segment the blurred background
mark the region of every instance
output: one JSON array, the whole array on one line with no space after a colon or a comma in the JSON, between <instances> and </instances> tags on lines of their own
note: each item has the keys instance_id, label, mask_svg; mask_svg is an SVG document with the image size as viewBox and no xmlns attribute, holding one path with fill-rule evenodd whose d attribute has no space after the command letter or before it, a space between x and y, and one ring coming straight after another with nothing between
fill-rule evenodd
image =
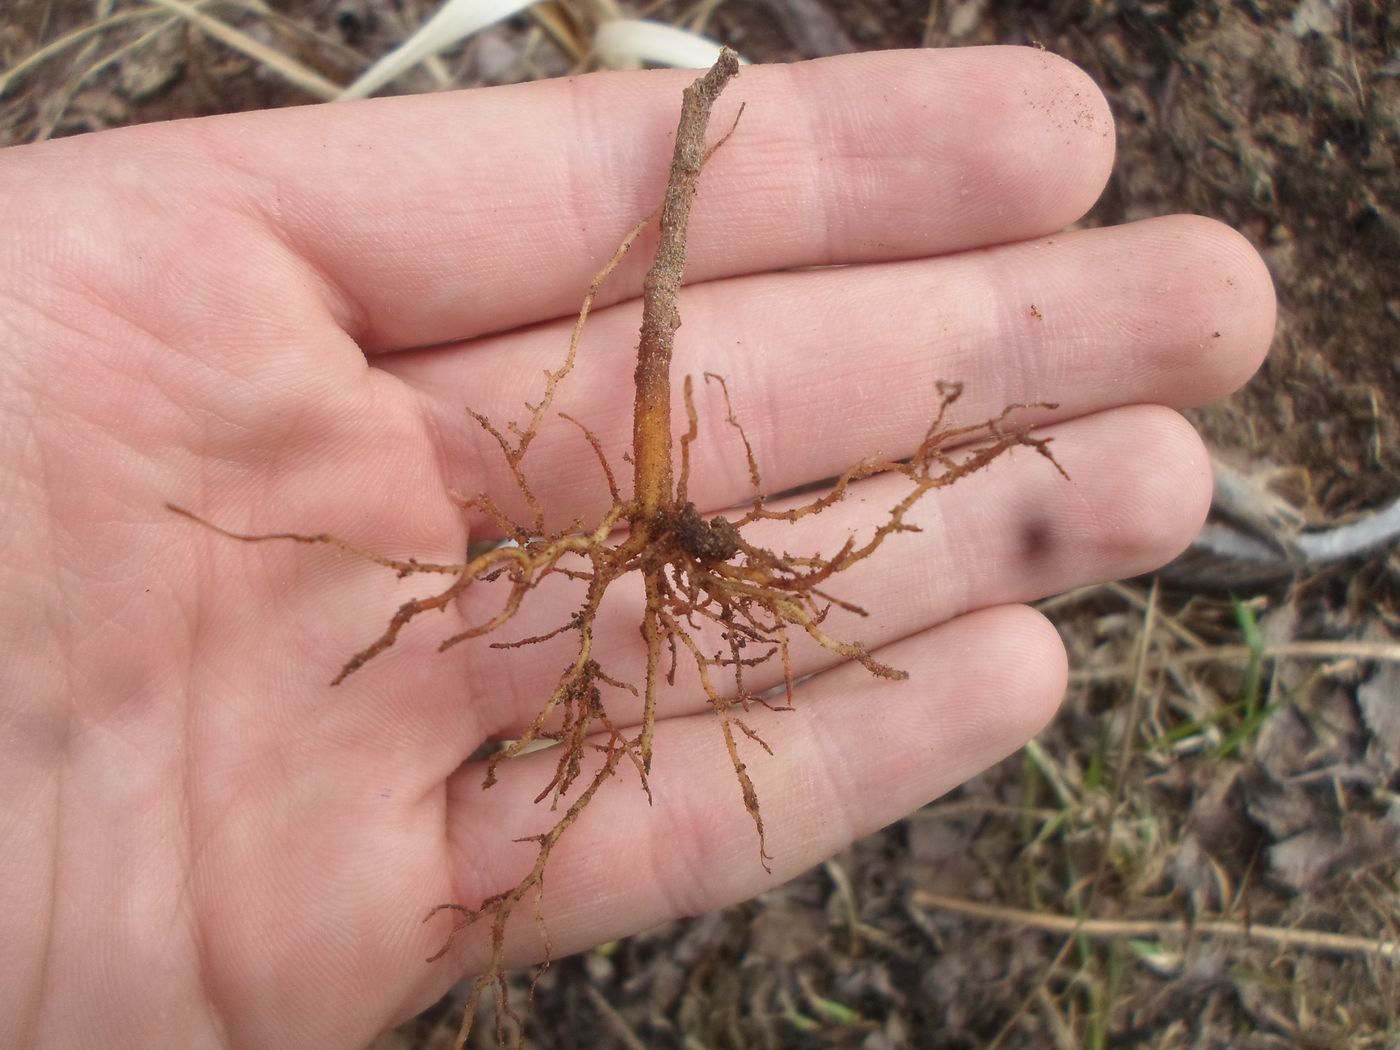
<instances>
[{"instance_id":1,"label":"blurred background","mask_svg":"<svg viewBox=\"0 0 1400 1050\"><path fill-rule=\"evenodd\" d=\"M1329 0L1218 2L1111 0L703 0L691 3L315 0L6 0L0 19L0 144L11 145L148 121L316 102L343 96L436 91L651 64L707 64L717 41L755 62L781 62L860 50L1008 43L1045 47L1082 65L1107 93L1118 121L1118 164L1087 226L1184 211L1210 215L1241 229L1265 255L1279 289L1280 325L1269 363L1243 393L1195 414L1219 469L1213 519L1185 557L1154 577L1089 588L1042 602L1071 650L1073 682L1060 719L1028 748L938 802L758 900L557 961L538 983L525 1045L534 1048L766 1048L1400 1048L1400 441L1400 5ZM376 1042L376 1050L451 1046L461 1000L453 997ZM471 1045L494 1046L492 1018L482 1017Z\"/></svg>"}]
</instances>

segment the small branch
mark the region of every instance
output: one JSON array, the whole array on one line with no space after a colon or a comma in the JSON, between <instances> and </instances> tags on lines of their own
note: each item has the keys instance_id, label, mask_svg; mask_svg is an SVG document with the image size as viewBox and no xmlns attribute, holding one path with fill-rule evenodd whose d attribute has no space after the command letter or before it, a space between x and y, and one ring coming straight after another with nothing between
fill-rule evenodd
<instances>
[{"instance_id":1,"label":"small branch","mask_svg":"<svg viewBox=\"0 0 1400 1050\"><path fill-rule=\"evenodd\" d=\"M922 908L949 911L975 918L1011 925L1025 926L1054 933L1101 938L1184 937L1204 935L1247 941L1265 941L1283 946L1328 953L1352 955L1376 955L1389 959L1400 959L1400 942L1320 931L1243 923L1218 919L1204 919L1188 922L1154 920L1080 919L1070 916L993 905L926 891L915 891L912 898L915 905Z\"/></svg>"},{"instance_id":2,"label":"small branch","mask_svg":"<svg viewBox=\"0 0 1400 1050\"><path fill-rule=\"evenodd\" d=\"M586 989L591 1004L625 1050L646 1050L645 1044L641 1041L626 1020L607 1000L595 985L589 984Z\"/></svg>"},{"instance_id":3,"label":"small branch","mask_svg":"<svg viewBox=\"0 0 1400 1050\"><path fill-rule=\"evenodd\" d=\"M1306 640L1265 646L1258 654L1265 660L1302 659L1326 660L1341 659L1373 660L1400 664L1400 644L1386 642ZM1224 663L1247 661L1256 653L1247 645L1231 645L1153 656L1144 661L1146 666L1155 669L1171 665L1192 665L1217 662ZM1085 683L1116 679L1136 673L1138 665L1136 661L1072 671L1069 678L1072 683Z\"/></svg>"}]
</instances>

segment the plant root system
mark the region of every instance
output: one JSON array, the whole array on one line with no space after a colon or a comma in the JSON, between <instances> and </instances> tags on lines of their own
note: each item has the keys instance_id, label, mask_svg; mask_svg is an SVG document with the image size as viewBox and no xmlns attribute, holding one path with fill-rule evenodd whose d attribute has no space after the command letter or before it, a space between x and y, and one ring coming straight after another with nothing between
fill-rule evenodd
<instances>
[{"instance_id":1,"label":"plant root system","mask_svg":"<svg viewBox=\"0 0 1400 1050\"><path fill-rule=\"evenodd\" d=\"M861 642L835 639L822 626L832 608L866 614L827 589L836 577L873 554L892 534L918 530L905 519L923 496L976 472L1017 445L1033 448L1063 473L1044 440L1007 421L1017 409L1052 405L1011 405L996 418L968 426L946 426L945 417L963 389L959 383L937 382L937 408L920 444L908 457L864 460L839 477L825 492L796 507L776 511L767 505L758 465L721 376L705 373L726 401L726 422L742 440L753 494L749 506L734 520L703 517L688 495L692 446L700 432L690 376L682 388L688 428L679 438L679 470L673 470L671 363L691 204L703 165L735 129L707 150L705 142L712 106L739 66L727 49L713 68L686 89L665 197L660 209L636 225L588 288L561 368L545 373L545 390L524 421L501 428L479 413L471 414L499 446L521 491L530 521L515 521L488 495L456 496L462 507L488 516L508 541L458 565L387 559L328 534L240 534L219 528L178 507L170 508L229 537L245 542L284 541L333 545L404 575L437 574L452 578L446 588L400 605L376 640L349 658L333 680L338 684L393 645L403 629L424 612L447 608L479 581L508 580L505 598L492 616L442 641L441 650L493 633L513 618L533 588L557 573L587 583L582 604L556 632L495 646L518 649L569 632L577 637L577 650L527 726L489 759L483 789L495 783L500 764L550 741L556 761L535 802L548 800L555 817L550 829L524 840L537 846L533 866L515 885L475 903L440 903L426 918L449 912L455 921L433 961L447 955L459 933L485 925L490 959L470 988L456 1047L465 1046L483 992L496 987L498 1038L507 1042L506 1018L515 1024L514 1042L522 1038L520 1019L510 1006L504 974L507 923L521 902L539 903L550 853L606 782L630 765L649 799L658 694L663 682L674 684L678 665L690 661L724 739L745 809L755 825L760 863L768 869L764 819L741 751L749 744L773 752L743 716L755 705L789 708L793 701L793 632L882 678L903 679L906 673L881 662ZM598 438L581 422L571 418L595 453L614 503L592 527L550 531L544 507L527 479L524 464L559 386L575 366L580 336L598 290L643 230L659 218L659 244L645 283L635 387L632 496L624 498ZM878 475L898 475L909 487L867 539L849 538L834 554L797 556L758 547L745 538L746 527L762 521L797 522L834 506L857 484ZM647 653L642 682L627 682L608 674L594 645L595 620L611 586L639 572L646 594L640 629ZM642 705L634 726L618 725L602 700L604 689L629 694ZM751 691L746 673L772 661L781 667L783 684L772 696ZM717 628L723 648L703 649L699 630L707 624Z\"/></svg>"}]
</instances>

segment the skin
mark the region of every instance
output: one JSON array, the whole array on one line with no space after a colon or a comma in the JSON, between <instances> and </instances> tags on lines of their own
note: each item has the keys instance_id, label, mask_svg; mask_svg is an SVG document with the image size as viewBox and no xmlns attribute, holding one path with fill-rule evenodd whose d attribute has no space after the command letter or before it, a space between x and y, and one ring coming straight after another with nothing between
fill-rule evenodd
<instances>
[{"instance_id":1,"label":"skin","mask_svg":"<svg viewBox=\"0 0 1400 1050\"><path fill-rule=\"evenodd\" d=\"M489 586L408 631L398 645L333 690L327 682L398 604L426 587L325 547L235 544L165 511L170 500L239 531L330 531L388 556L455 561L484 524L464 520L445 490L485 491L520 509L507 468L463 408L509 421L560 357L579 295L625 231L660 198L680 91L694 74L655 72L175 123L14 149L0 155L0 536L0 944L0 1046L349 1047L426 1005L483 957L479 937L429 967L444 930L419 921L432 904L475 901L520 877L534 850L511 842L550 823L529 801L548 776L548 755L507 764L490 793L467 756L529 720L567 648L514 653L472 643L436 656L435 643L491 607ZM912 677L886 682L810 648L794 650L798 710L749 716L778 753L749 756L774 861L766 874L717 729L692 682L661 695L650 805L627 779L605 789L554 852L543 912L556 955L754 895L912 810L1017 748L1050 718L1065 688L1065 655L1054 630L1024 603L1067 588L1151 570L1187 544L1210 500L1209 461L1179 409L1224 396L1256 369L1273 331L1273 290L1258 256L1230 229L1190 216L1063 234L1100 193L1112 161L1113 127L1103 99L1082 72L1037 50L989 49L854 56L743 72L717 108L716 127L746 99L741 129L701 177L675 371L724 373L771 492L830 475L866 456L916 445L933 407L935 378L966 382L956 422L977 421L1011 401L1059 400L1039 416L1073 482L1021 451L926 501L908 534L842 578L837 593L873 612L830 622ZM556 406L588 423L616 465L628 443L643 242L608 285ZM596 515L609 503L594 456L570 424L548 423L525 465L537 493L559 522ZM708 515L745 501L749 480L719 400L701 385L691 497ZM834 551L852 529L873 529L902 490L877 478L828 514L754 536L782 549ZM642 662L638 588L600 618L596 641L611 674L634 678ZM507 637L558 626L569 584L537 592ZM529 920L511 932L518 963L540 955Z\"/></svg>"}]
</instances>

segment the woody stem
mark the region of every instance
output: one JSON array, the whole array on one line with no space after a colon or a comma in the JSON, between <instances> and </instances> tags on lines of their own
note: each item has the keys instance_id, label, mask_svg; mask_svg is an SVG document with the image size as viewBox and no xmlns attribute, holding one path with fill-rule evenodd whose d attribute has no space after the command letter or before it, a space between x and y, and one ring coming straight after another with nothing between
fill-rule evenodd
<instances>
[{"instance_id":1,"label":"woody stem","mask_svg":"<svg viewBox=\"0 0 1400 1050\"><path fill-rule=\"evenodd\" d=\"M685 90L668 185L660 217L659 243L643 289L643 314L636 370L633 451L635 471L635 508L631 521L634 531L648 532L659 510L673 503L670 369L675 331L681 323L677 299L683 276L689 215L698 177L705 158L705 137L712 106L724 86L738 71L737 57L727 49L712 69Z\"/></svg>"}]
</instances>

